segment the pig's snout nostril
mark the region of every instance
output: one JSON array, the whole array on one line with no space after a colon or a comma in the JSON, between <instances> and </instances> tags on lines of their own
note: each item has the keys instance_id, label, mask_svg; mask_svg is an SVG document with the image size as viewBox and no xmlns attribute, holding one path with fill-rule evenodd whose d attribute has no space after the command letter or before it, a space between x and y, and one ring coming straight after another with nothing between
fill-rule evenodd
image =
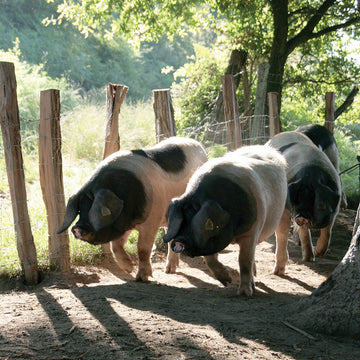
<instances>
[{"instance_id":1,"label":"pig's snout nostril","mask_svg":"<svg viewBox=\"0 0 360 360\"><path fill-rule=\"evenodd\" d=\"M72 230L73 235L74 233L75 238L80 239L87 235L88 233L87 231L78 227L73 227Z\"/></svg>"},{"instance_id":2,"label":"pig's snout nostril","mask_svg":"<svg viewBox=\"0 0 360 360\"><path fill-rule=\"evenodd\" d=\"M305 218L301 216L297 216L295 219L295 221L297 224L297 225L301 227L302 226L308 224L308 219Z\"/></svg>"}]
</instances>

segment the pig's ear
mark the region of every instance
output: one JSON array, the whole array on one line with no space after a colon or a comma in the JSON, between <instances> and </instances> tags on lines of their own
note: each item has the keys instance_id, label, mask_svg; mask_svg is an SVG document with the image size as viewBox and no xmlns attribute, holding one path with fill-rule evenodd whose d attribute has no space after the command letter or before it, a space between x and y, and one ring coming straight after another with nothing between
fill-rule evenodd
<instances>
[{"instance_id":1,"label":"pig's ear","mask_svg":"<svg viewBox=\"0 0 360 360\"><path fill-rule=\"evenodd\" d=\"M89 220L91 225L96 232L107 226L111 225L119 216L123 208L123 201L114 193L110 190L106 189L99 189L95 194L94 200L92 205L89 211Z\"/></svg>"},{"instance_id":2,"label":"pig's ear","mask_svg":"<svg viewBox=\"0 0 360 360\"><path fill-rule=\"evenodd\" d=\"M301 179L299 179L289 184L288 185L288 195L290 199L291 204L297 203L300 195L301 198L300 185L301 187Z\"/></svg>"},{"instance_id":3,"label":"pig's ear","mask_svg":"<svg viewBox=\"0 0 360 360\"><path fill-rule=\"evenodd\" d=\"M172 240L178 233L180 229L183 219L182 207L179 203L179 202L175 200L174 202L174 200L170 203L169 207L167 211L166 218L168 223L167 232L164 236L163 239L164 243L166 243Z\"/></svg>"},{"instance_id":4,"label":"pig's ear","mask_svg":"<svg viewBox=\"0 0 360 360\"><path fill-rule=\"evenodd\" d=\"M320 187L318 191L316 192L315 197L315 203L318 210L326 210L324 209L328 207L330 208L332 212L334 212L338 204L340 199L340 195L329 187L325 185L321 184L320 183Z\"/></svg>"},{"instance_id":5,"label":"pig's ear","mask_svg":"<svg viewBox=\"0 0 360 360\"><path fill-rule=\"evenodd\" d=\"M76 194L69 198L62 226L60 228L57 232L57 234L59 234L66 230L72 223L74 221L78 214L78 208L79 196L80 195Z\"/></svg>"},{"instance_id":6,"label":"pig's ear","mask_svg":"<svg viewBox=\"0 0 360 360\"><path fill-rule=\"evenodd\" d=\"M225 210L221 207L219 203L213 200L209 200L204 202L201 208L198 212L194 217L192 223L192 228L195 235L197 239L202 240L206 240L210 237L218 233L229 223L230 219L230 214Z\"/></svg>"}]
</instances>

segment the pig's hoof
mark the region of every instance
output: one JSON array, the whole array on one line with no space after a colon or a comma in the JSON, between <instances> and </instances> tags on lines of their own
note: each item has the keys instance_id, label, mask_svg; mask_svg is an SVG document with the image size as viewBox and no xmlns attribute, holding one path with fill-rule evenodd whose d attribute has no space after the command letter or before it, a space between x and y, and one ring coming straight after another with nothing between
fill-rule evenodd
<instances>
[{"instance_id":1,"label":"pig's hoof","mask_svg":"<svg viewBox=\"0 0 360 360\"><path fill-rule=\"evenodd\" d=\"M320 257L320 258L324 256L327 250L328 249L323 250L325 249L321 249L319 250L315 249L315 257ZM309 260L312 261L314 260Z\"/></svg>"},{"instance_id":2,"label":"pig's hoof","mask_svg":"<svg viewBox=\"0 0 360 360\"><path fill-rule=\"evenodd\" d=\"M130 259L122 259L121 261L117 261L119 267L124 271L130 274L133 270L135 263L135 262Z\"/></svg>"},{"instance_id":3,"label":"pig's hoof","mask_svg":"<svg viewBox=\"0 0 360 360\"><path fill-rule=\"evenodd\" d=\"M253 290L254 286L252 285L242 285L239 287L238 294L240 295L244 295L248 297L252 297L253 293Z\"/></svg>"},{"instance_id":4,"label":"pig's hoof","mask_svg":"<svg viewBox=\"0 0 360 360\"><path fill-rule=\"evenodd\" d=\"M136 281L148 282L149 281L149 277L152 277L152 272L151 268L148 270L139 270L136 276Z\"/></svg>"},{"instance_id":5,"label":"pig's hoof","mask_svg":"<svg viewBox=\"0 0 360 360\"><path fill-rule=\"evenodd\" d=\"M168 263L166 266L165 272L170 274L174 274L176 273L177 265L176 263Z\"/></svg>"},{"instance_id":6,"label":"pig's hoof","mask_svg":"<svg viewBox=\"0 0 360 360\"><path fill-rule=\"evenodd\" d=\"M215 278L221 282L224 286L226 286L232 282L232 278L229 272L224 268L225 269L221 269L221 271L218 271L214 272Z\"/></svg>"},{"instance_id":7,"label":"pig's hoof","mask_svg":"<svg viewBox=\"0 0 360 360\"><path fill-rule=\"evenodd\" d=\"M313 255L305 255L304 257L303 255L302 261L305 262L314 262L315 260L315 256Z\"/></svg>"},{"instance_id":8,"label":"pig's hoof","mask_svg":"<svg viewBox=\"0 0 360 360\"><path fill-rule=\"evenodd\" d=\"M274 275L284 275L285 273L285 266L275 265L273 272Z\"/></svg>"}]
</instances>

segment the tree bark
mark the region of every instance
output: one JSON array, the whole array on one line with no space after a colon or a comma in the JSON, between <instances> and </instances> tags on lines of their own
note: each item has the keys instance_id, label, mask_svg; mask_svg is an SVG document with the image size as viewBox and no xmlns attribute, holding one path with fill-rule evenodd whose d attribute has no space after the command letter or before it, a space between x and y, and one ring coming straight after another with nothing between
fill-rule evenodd
<instances>
[{"instance_id":1,"label":"tree bark","mask_svg":"<svg viewBox=\"0 0 360 360\"><path fill-rule=\"evenodd\" d=\"M250 94L249 89L245 89L245 85L249 88L249 84L247 75L246 71L247 51L241 50L233 50L231 54L227 68L224 75L235 75L234 80L235 90L237 89L240 83L241 79L241 72L244 80L244 95L245 99L248 103L248 105L245 104L245 109L247 110L246 106L249 106L250 102L250 96L245 94ZM223 92L221 88L218 96L216 100L216 104L212 116L211 123L221 123L225 121L224 113Z\"/></svg>"},{"instance_id":2,"label":"tree bark","mask_svg":"<svg viewBox=\"0 0 360 360\"><path fill-rule=\"evenodd\" d=\"M307 329L312 332L318 332L333 335L337 335L360 338L360 294L359 287L360 265L360 205L359 203L351 242L348 251L340 263L326 281L319 286L309 297L299 302L296 307L296 317L292 318L290 321L300 328Z\"/></svg>"},{"instance_id":3,"label":"tree bark","mask_svg":"<svg viewBox=\"0 0 360 360\"><path fill-rule=\"evenodd\" d=\"M359 91L359 88L356 86L354 86L350 92L341 106L340 106L335 110L334 119L336 119L351 106L354 100Z\"/></svg>"}]
</instances>

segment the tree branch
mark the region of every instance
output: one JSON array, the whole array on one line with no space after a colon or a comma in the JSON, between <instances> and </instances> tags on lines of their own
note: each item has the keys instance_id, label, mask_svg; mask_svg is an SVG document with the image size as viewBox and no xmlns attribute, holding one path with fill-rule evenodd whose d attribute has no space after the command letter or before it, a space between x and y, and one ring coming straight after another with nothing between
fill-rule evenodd
<instances>
[{"instance_id":1,"label":"tree branch","mask_svg":"<svg viewBox=\"0 0 360 360\"><path fill-rule=\"evenodd\" d=\"M356 86L354 86L344 101L341 106L340 106L335 110L334 117L336 119L351 106L353 102L355 97L358 93L359 92L359 88Z\"/></svg>"},{"instance_id":2,"label":"tree branch","mask_svg":"<svg viewBox=\"0 0 360 360\"><path fill-rule=\"evenodd\" d=\"M315 33L313 31L328 10L337 0L325 0L323 4L319 8L317 12L309 20L307 24L298 34L288 41L287 46L287 53L289 54L297 47L301 44L306 42L311 39L315 39L335 31L346 28L352 25L360 22L360 17L357 16L348 20L343 23L338 24L333 26L330 26Z\"/></svg>"}]
</instances>

